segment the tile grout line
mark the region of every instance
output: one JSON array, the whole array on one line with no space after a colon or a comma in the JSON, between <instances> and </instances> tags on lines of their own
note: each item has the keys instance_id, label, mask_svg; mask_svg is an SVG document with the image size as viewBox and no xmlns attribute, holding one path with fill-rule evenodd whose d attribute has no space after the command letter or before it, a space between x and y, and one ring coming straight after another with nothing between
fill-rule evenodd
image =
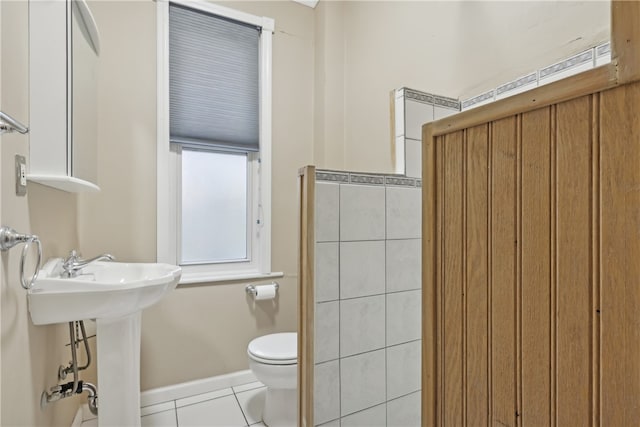
<instances>
[{"instance_id":1,"label":"tile grout line","mask_svg":"<svg viewBox=\"0 0 640 427\"><path fill-rule=\"evenodd\" d=\"M245 421L245 426L249 426L250 424L248 421L246 414L245 415L244 410L241 405L237 396L237 395L233 389L232 388L234 398L236 402Z\"/></svg>"}]
</instances>

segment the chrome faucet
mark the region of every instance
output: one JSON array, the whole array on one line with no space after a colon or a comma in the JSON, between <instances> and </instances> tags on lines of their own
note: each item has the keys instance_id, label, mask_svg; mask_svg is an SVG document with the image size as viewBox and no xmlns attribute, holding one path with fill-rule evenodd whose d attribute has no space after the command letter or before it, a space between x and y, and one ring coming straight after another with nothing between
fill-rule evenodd
<instances>
[{"instance_id":1,"label":"chrome faucet","mask_svg":"<svg viewBox=\"0 0 640 427\"><path fill-rule=\"evenodd\" d=\"M62 275L66 278L72 278L77 276L79 271L90 264L97 261L111 261L115 259L112 255L108 254L104 254L100 255L88 260L83 259L79 256L75 250L72 250L68 258L63 261L62 265L63 271Z\"/></svg>"}]
</instances>

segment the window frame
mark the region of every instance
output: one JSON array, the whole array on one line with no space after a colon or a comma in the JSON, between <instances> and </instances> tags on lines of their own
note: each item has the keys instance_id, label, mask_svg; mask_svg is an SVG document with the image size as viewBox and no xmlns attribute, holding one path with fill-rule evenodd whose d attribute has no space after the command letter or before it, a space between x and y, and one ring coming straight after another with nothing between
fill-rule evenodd
<instances>
[{"instance_id":1,"label":"window frame","mask_svg":"<svg viewBox=\"0 0 640 427\"><path fill-rule=\"evenodd\" d=\"M251 204L248 208L252 226L248 227L251 258L249 262L237 261L221 263L196 265L184 265L180 284L214 282L267 277L281 277L282 273L271 273L271 183L272 111L272 37L275 24L273 19L253 15L226 7L200 0L157 0L157 181L157 262L178 264L180 238L179 231L181 162L178 149L169 140L169 45L168 34L169 2L253 25L262 28L260 42L259 76L260 80L259 127L260 151L256 153L248 153L248 168L251 174L250 195Z\"/></svg>"}]
</instances>

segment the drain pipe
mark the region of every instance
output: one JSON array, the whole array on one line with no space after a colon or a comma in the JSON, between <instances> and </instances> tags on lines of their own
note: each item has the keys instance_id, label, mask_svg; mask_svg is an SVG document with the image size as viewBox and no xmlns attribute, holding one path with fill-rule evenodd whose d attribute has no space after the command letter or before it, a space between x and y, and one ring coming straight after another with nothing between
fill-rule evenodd
<instances>
[{"instance_id":1,"label":"drain pipe","mask_svg":"<svg viewBox=\"0 0 640 427\"><path fill-rule=\"evenodd\" d=\"M55 386L50 389L50 392L44 391L41 396L40 407L44 410L48 404L76 394L80 394L84 392L88 392L88 407L92 414L98 415L98 399L96 386L88 382L78 381L75 390L74 387L74 382L69 382L65 384Z\"/></svg>"},{"instance_id":2,"label":"drain pipe","mask_svg":"<svg viewBox=\"0 0 640 427\"><path fill-rule=\"evenodd\" d=\"M43 391L41 398L40 406L43 411L48 404L73 395L82 393L88 391L88 405L92 414L97 415L98 413L97 390L96 386L90 383L79 380L79 370L76 349L76 337L74 327L76 322L69 322L70 346L71 346L72 360L69 367L65 368L60 365L59 374L59 379L64 379L69 372L73 372L74 380L64 384L51 387L49 392ZM79 369L86 369L89 365L91 359L89 351L84 323L80 321L80 325L88 361L86 365Z\"/></svg>"},{"instance_id":3,"label":"drain pipe","mask_svg":"<svg viewBox=\"0 0 640 427\"><path fill-rule=\"evenodd\" d=\"M82 391L88 391L88 405L90 412L94 415L98 415L98 401L97 390L96 386L92 384L87 382L82 382Z\"/></svg>"}]
</instances>

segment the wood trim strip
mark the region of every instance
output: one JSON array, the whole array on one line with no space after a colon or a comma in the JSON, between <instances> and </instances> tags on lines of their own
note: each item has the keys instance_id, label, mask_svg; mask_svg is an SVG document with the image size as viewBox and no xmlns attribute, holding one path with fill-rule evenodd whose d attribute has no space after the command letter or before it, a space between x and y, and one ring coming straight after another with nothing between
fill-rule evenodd
<instances>
[{"instance_id":1,"label":"wood trim strip","mask_svg":"<svg viewBox=\"0 0 640 427\"><path fill-rule=\"evenodd\" d=\"M422 425L426 427L436 427L437 400L436 381L437 352L436 291L437 282L436 235L436 162L435 141L427 127L423 127L422 173L423 185L422 208L422 251L423 255L422 274L422 322L423 326L422 341Z\"/></svg>"},{"instance_id":2,"label":"wood trim strip","mask_svg":"<svg viewBox=\"0 0 640 427\"><path fill-rule=\"evenodd\" d=\"M600 257L601 253L600 238L601 204L600 197L600 122L601 94L594 94L592 104L592 163L591 180L592 210L591 217L592 221L591 228L592 239L591 246L591 261L592 269L591 273L592 291L592 376L593 380L592 385L592 426L599 426L601 421L600 412L600 377L601 373L600 350L600 297L601 293L600 272Z\"/></svg>"},{"instance_id":3,"label":"wood trim strip","mask_svg":"<svg viewBox=\"0 0 640 427\"><path fill-rule=\"evenodd\" d=\"M314 402L313 398L314 382L314 324L315 302L314 280L315 256L315 166L306 166L299 171L298 185L299 197L299 225L298 296L298 391L298 425L304 427L313 427L313 416Z\"/></svg>"},{"instance_id":4,"label":"wood trim strip","mask_svg":"<svg viewBox=\"0 0 640 427\"><path fill-rule=\"evenodd\" d=\"M430 132L434 137L519 114L611 88L616 85L616 65L608 64L543 86L532 90L470 110L465 111L425 125L432 128Z\"/></svg>"},{"instance_id":5,"label":"wood trim strip","mask_svg":"<svg viewBox=\"0 0 640 427\"><path fill-rule=\"evenodd\" d=\"M461 211L462 215L461 224L461 247L462 253L461 266L462 288L461 297L462 331L462 351L461 355L462 367L461 365L462 373L461 378L462 380L461 413L462 424L467 426L467 396L468 392L467 363L467 332L468 310L467 305L469 292L468 285L468 270L467 266L468 252L468 247L467 243L468 237L467 208L468 204L467 197L468 171L467 155L468 147L468 130L463 130L461 138L462 163L461 180Z\"/></svg>"},{"instance_id":6,"label":"wood trim strip","mask_svg":"<svg viewBox=\"0 0 640 427\"><path fill-rule=\"evenodd\" d=\"M629 83L640 79L640 27L638 24L640 21L640 3L636 1L629 1L613 0L611 6L611 40L612 62L616 67L616 76L618 84Z\"/></svg>"},{"instance_id":7,"label":"wood trim strip","mask_svg":"<svg viewBox=\"0 0 640 427\"><path fill-rule=\"evenodd\" d=\"M551 342L550 346L551 352L550 356L551 364L551 368L550 372L551 378L551 426L557 426L557 334L557 319L556 315L557 307L557 284L558 280L557 257L557 109L554 104L551 108L551 124L550 128L551 138L551 172L550 187L551 197L550 214L551 222L550 257L551 265L550 292L551 298L550 311L549 315L551 320Z\"/></svg>"},{"instance_id":8,"label":"wood trim strip","mask_svg":"<svg viewBox=\"0 0 640 427\"><path fill-rule=\"evenodd\" d=\"M488 170L487 177L488 181L487 190L487 195L488 199L487 206L487 281L488 305L487 318L488 380L487 388L488 398L488 419L490 424L494 425L493 396L493 317L493 220L493 170L494 166L493 157L494 123L490 122L488 125L488 139L487 154Z\"/></svg>"},{"instance_id":9,"label":"wood trim strip","mask_svg":"<svg viewBox=\"0 0 640 427\"><path fill-rule=\"evenodd\" d=\"M515 282L516 286L515 295L516 300L515 303L516 345L515 364L516 370L515 374L516 394L516 426L522 425L522 362L522 244L522 161L522 116L521 114L516 117L516 183L515 188L516 192L515 221L516 230L515 273Z\"/></svg>"}]
</instances>

